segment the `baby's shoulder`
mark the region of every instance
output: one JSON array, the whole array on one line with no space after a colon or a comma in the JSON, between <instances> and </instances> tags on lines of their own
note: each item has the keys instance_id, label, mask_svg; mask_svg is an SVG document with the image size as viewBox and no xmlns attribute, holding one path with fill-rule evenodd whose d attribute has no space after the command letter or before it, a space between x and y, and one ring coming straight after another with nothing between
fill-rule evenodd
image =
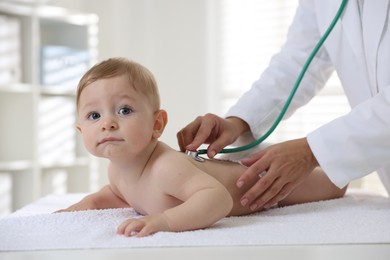
<instances>
[{"instance_id":1,"label":"baby's shoulder","mask_svg":"<svg viewBox=\"0 0 390 260\"><path fill-rule=\"evenodd\" d=\"M156 149L155 159L155 163L166 163L172 161L176 161L174 162L181 161L185 158L185 154L176 150L164 143L160 142L159 142L158 146Z\"/></svg>"},{"instance_id":2,"label":"baby's shoulder","mask_svg":"<svg viewBox=\"0 0 390 260\"><path fill-rule=\"evenodd\" d=\"M154 163L157 165L162 166L166 168L173 168L177 166L178 165L183 165L188 164L188 160L187 156L183 153L176 151L172 149L173 150L167 150L160 154L156 159Z\"/></svg>"},{"instance_id":3,"label":"baby's shoulder","mask_svg":"<svg viewBox=\"0 0 390 260\"><path fill-rule=\"evenodd\" d=\"M181 174L184 172L192 172L196 167L190 162L190 158L182 152L177 151L173 149L163 149L150 163L151 166L150 169L153 173L157 172L159 176L165 175L170 176L177 174Z\"/></svg>"},{"instance_id":4,"label":"baby's shoulder","mask_svg":"<svg viewBox=\"0 0 390 260\"><path fill-rule=\"evenodd\" d=\"M149 174L150 180L154 183L158 183L158 186L162 189L171 189L176 188L184 184L197 170L194 165L189 162L184 154L177 151L172 152L166 152L158 156L149 169Z\"/></svg>"}]
</instances>

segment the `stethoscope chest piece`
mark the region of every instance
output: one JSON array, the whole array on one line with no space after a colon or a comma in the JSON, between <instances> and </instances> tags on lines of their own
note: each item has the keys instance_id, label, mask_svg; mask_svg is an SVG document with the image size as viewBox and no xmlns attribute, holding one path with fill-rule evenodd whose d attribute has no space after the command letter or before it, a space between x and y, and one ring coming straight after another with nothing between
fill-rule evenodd
<instances>
[{"instance_id":1,"label":"stethoscope chest piece","mask_svg":"<svg viewBox=\"0 0 390 260\"><path fill-rule=\"evenodd\" d=\"M200 162L204 162L205 160L204 158L199 156L197 151L192 151L186 150L185 153L187 155L195 160Z\"/></svg>"}]
</instances>

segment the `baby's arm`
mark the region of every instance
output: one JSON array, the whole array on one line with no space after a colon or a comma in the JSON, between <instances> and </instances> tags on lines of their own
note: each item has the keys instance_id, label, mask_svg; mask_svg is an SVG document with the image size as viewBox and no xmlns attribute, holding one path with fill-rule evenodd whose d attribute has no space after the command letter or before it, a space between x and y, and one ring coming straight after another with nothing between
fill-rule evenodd
<instances>
[{"instance_id":1,"label":"baby's arm","mask_svg":"<svg viewBox=\"0 0 390 260\"><path fill-rule=\"evenodd\" d=\"M231 212L233 201L229 193L224 186L211 176L201 171L191 164L183 166L180 170L175 173L162 174L161 180L161 184L166 190L167 195L172 196L184 202L176 207L168 209L161 213L149 215L138 219L129 219L122 223L118 228L118 233L127 236L131 236L136 233L138 237L146 236L154 233L158 231L184 231L205 228L210 226Z\"/></svg>"},{"instance_id":2,"label":"baby's arm","mask_svg":"<svg viewBox=\"0 0 390 260\"><path fill-rule=\"evenodd\" d=\"M106 185L100 190L85 197L79 202L68 207L68 208L56 211L56 213L62 212L73 211L90 210L95 209L118 208L129 207L129 205L125 202L112 191L110 185Z\"/></svg>"},{"instance_id":3,"label":"baby's arm","mask_svg":"<svg viewBox=\"0 0 390 260\"><path fill-rule=\"evenodd\" d=\"M183 203L176 207L169 209L164 212L167 218L171 231L178 231L191 230L209 227L220 219L228 215L233 207L233 200L230 194L223 185L210 176L205 174L202 176L195 176L188 181L194 184L183 185L183 190L181 195L180 191L175 195L187 197Z\"/></svg>"}]
</instances>

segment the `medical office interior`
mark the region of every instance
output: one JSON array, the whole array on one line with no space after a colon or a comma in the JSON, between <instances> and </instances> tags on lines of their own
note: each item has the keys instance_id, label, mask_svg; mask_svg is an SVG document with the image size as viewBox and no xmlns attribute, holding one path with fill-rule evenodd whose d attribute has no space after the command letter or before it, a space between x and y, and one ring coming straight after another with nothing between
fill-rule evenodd
<instances>
[{"instance_id":1,"label":"medical office interior","mask_svg":"<svg viewBox=\"0 0 390 260\"><path fill-rule=\"evenodd\" d=\"M75 91L78 80L89 67L98 61L111 57L123 56L141 63L151 70L158 82L163 108L168 111L169 122L161 140L178 149L175 133L198 116L210 112L223 116L227 109L258 78L270 59L281 47L298 3L298 0L247 0L243 1L229 0L93 0L0 0L0 214L0 218L42 197L54 193L93 192L106 183L106 161L88 155L76 130ZM348 112L349 108L336 75L333 75L325 89L306 107L297 111L295 115L280 125L266 142L276 142L303 136L320 125ZM351 183L350 187L386 194L377 177L374 173L364 178Z\"/></svg>"}]
</instances>

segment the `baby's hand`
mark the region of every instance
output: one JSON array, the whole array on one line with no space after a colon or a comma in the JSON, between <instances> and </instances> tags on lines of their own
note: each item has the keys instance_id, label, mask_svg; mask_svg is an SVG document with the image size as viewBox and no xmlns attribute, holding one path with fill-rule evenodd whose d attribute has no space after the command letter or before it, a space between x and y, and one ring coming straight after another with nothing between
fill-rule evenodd
<instances>
[{"instance_id":1,"label":"baby's hand","mask_svg":"<svg viewBox=\"0 0 390 260\"><path fill-rule=\"evenodd\" d=\"M136 218L128 219L121 224L117 229L117 233L121 235L128 236L126 237L133 236L142 237L147 236L159 231L171 231L165 213L160 213L162 214L148 215L141 218Z\"/></svg>"}]
</instances>

